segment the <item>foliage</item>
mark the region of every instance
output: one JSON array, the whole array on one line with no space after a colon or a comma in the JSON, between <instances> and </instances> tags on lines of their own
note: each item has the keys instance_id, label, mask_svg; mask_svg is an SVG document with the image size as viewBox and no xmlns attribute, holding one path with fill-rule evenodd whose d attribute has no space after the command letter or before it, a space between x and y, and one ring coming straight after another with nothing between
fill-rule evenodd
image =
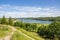
<instances>
[{"instance_id":1,"label":"foliage","mask_svg":"<svg viewBox=\"0 0 60 40\"><path fill-rule=\"evenodd\" d=\"M23 28L25 24L21 22L18 22L18 21L14 23L14 26Z\"/></svg>"},{"instance_id":2,"label":"foliage","mask_svg":"<svg viewBox=\"0 0 60 40\"><path fill-rule=\"evenodd\" d=\"M1 24L7 24L8 23L4 15L3 18L1 20Z\"/></svg>"},{"instance_id":3,"label":"foliage","mask_svg":"<svg viewBox=\"0 0 60 40\"><path fill-rule=\"evenodd\" d=\"M30 31L35 31L36 33L37 25L33 23L31 24L27 23L26 26L27 29L25 30Z\"/></svg>"},{"instance_id":4,"label":"foliage","mask_svg":"<svg viewBox=\"0 0 60 40\"><path fill-rule=\"evenodd\" d=\"M51 25L50 23L49 30L53 35L55 37L59 38L60 36L60 22L58 21L54 21ZM51 30L50 31L50 29L51 29Z\"/></svg>"},{"instance_id":5,"label":"foliage","mask_svg":"<svg viewBox=\"0 0 60 40\"><path fill-rule=\"evenodd\" d=\"M13 21L11 17L9 17L9 25L13 25Z\"/></svg>"},{"instance_id":6,"label":"foliage","mask_svg":"<svg viewBox=\"0 0 60 40\"><path fill-rule=\"evenodd\" d=\"M16 26L20 27L28 31L35 31L36 33L37 25L35 23L29 24L31 23L26 23L20 22L16 22L15 21L14 26Z\"/></svg>"},{"instance_id":7,"label":"foliage","mask_svg":"<svg viewBox=\"0 0 60 40\"><path fill-rule=\"evenodd\" d=\"M60 36L60 22L54 21L56 22L51 23L48 27L43 26L45 27L39 27L38 31L39 35L45 38L52 39L56 38L54 37L59 38Z\"/></svg>"}]
</instances>

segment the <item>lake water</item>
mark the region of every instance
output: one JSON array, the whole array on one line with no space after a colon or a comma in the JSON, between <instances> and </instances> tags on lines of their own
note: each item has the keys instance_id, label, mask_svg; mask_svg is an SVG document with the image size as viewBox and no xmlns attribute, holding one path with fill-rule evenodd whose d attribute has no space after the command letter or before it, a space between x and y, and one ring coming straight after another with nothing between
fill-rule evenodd
<instances>
[{"instance_id":1,"label":"lake water","mask_svg":"<svg viewBox=\"0 0 60 40\"><path fill-rule=\"evenodd\" d=\"M50 24L51 22L52 21L48 21L36 20L24 19L17 19L20 21L27 23L37 23L46 24Z\"/></svg>"}]
</instances>

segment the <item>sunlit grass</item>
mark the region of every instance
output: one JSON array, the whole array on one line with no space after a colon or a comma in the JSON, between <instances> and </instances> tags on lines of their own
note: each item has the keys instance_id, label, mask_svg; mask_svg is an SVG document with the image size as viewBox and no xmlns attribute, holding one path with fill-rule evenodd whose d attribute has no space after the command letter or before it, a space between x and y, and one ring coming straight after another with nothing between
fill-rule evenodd
<instances>
[{"instance_id":1,"label":"sunlit grass","mask_svg":"<svg viewBox=\"0 0 60 40\"><path fill-rule=\"evenodd\" d=\"M16 28L25 34L31 37L32 38L34 38L36 40L44 40L44 39L40 37L37 33L33 32L29 32L21 28Z\"/></svg>"},{"instance_id":2,"label":"sunlit grass","mask_svg":"<svg viewBox=\"0 0 60 40\"><path fill-rule=\"evenodd\" d=\"M10 28L6 26L1 25L3 26L1 26L0 24L0 38L4 37L5 36L9 34L7 33L10 33L12 31L11 28Z\"/></svg>"},{"instance_id":3,"label":"sunlit grass","mask_svg":"<svg viewBox=\"0 0 60 40\"><path fill-rule=\"evenodd\" d=\"M11 40L32 40L22 34L20 34L20 33L16 31L11 38Z\"/></svg>"}]
</instances>

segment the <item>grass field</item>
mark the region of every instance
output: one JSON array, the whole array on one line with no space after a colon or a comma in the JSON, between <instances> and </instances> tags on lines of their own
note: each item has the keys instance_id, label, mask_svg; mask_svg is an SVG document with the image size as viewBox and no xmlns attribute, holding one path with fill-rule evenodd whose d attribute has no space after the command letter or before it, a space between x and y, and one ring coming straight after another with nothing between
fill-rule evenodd
<instances>
[{"instance_id":1,"label":"grass field","mask_svg":"<svg viewBox=\"0 0 60 40\"><path fill-rule=\"evenodd\" d=\"M12 40L32 40L22 34L20 34L20 33L16 31L13 35L11 39Z\"/></svg>"},{"instance_id":2,"label":"grass field","mask_svg":"<svg viewBox=\"0 0 60 40\"><path fill-rule=\"evenodd\" d=\"M25 34L31 37L32 38L34 38L36 40L45 40L39 36L38 35L37 33L25 31L25 30L21 28L16 28Z\"/></svg>"}]
</instances>

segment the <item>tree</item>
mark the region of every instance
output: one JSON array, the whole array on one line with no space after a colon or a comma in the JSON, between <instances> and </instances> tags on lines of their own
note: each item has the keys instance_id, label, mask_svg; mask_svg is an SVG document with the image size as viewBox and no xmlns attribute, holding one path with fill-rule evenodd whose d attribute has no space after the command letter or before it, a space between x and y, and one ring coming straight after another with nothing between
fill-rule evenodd
<instances>
[{"instance_id":1,"label":"tree","mask_svg":"<svg viewBox=\"0 0 60 40\"><path fill-rule=\"evenodd\" d=\"M11 17L9 17L9 25L13 25L13 21Z\"/></svg>"},{"instance_id":2,"label":"tree","mask_svg":"<svg viewBox=\"0 0 60 40\"><path fill-rule=\"evenodd\" d=\"M32 31L36 32L37 31L36 28L37 30L37 25L34 23L26 23L25 25L25 29L28 31Z\"/></svg>"},{"instance_id":3,"label":"tree","mask_svg":"<svg viewBox=\"0 0 60 40\"><path fill-rule=\"evenodd\" d=\"M15 21L14 26L16 26L20 27L20 22L16 22Z\"/></svg>"},{"instance_id":4,"label":"tree","mask_svg":"<svg viewBox=\"0 0 60 40\"><path fill-rule=\"evenodd\" d=\"M3 18L1 20L1 24L7 24L7 21L4 15Z\"/></svg>"},{"instance_id":5,"label":"tree","mask_svg":"<svg viewBox=\"0 0 60 40\"><path fill-rule=\"evenodd\" d=\"M60 22L56 21L54 22L53 22L47 27L40 27L38 30L39 35L45 38L54 40L57 40L53 38L60 38Z\"/></svg>"},{"instance_id":6,"label":"tree","mask_svg":"<svg viewBox=\"0 0 60 40\"><path fill-rule=\"evenodd\" d=\"M25 30L30 31L30 23L25 23Z\"/></svg>"},{"instance_id":7,"label":"tree","mask_svg":"<svg viewBox=\"0 0 60 40\"><path fill-rule=\"evenodd\" d=\"M49 29L51 30L49 30L53 35L51 36L55 36L52 38L56 38L54 37L59 38L60 38L60 21L54 21L54 22L50 24Z\"/></svg>"},{"instance_id":8,"label":"tree","mask_svg":"<svg viewBox=\"0 0 60 40\"><path fill-rule=\"evenodd\" d=\"M45 26L43 25L42 24L40 28L39 26L37 33L39 33L40 36L44 37L46 35L46 31L47 31Z\"/></svg>"},{"instance_id":9,"label":"tree","mask_svg":"<svg viewBox=\"0 0 60 40\"><path fill-rule=\"evenodd\" d=\"M35 33L37 29L37 25L35 23L31 23L33 24L30 24L30 28L32 32L33 30Z\"/></svg>"}]
</instances>

